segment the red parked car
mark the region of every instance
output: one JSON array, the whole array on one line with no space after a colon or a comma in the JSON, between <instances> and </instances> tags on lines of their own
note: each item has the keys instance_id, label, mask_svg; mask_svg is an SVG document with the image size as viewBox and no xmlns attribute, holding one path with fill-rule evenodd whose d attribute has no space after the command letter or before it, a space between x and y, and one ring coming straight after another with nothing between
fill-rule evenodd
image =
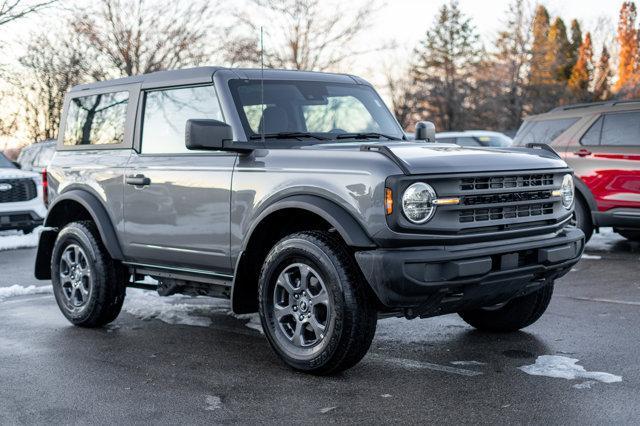
<instances>
[{"instance_id":1,"label":"red parked car","mask_svg":"<svg viewBox=\"0 0 640 426\"><path fill-rule=\"evenodd\" d=\"M576 196L576 221L588 239L598 227L609 226L629 240L640 241L640 100L628 101L612 101L562 106L543 114L528 117L521 126L514 141L514 145L525 145L532 142L545 143L553 147L575 171Z\"/></svg>"}]
</instances>

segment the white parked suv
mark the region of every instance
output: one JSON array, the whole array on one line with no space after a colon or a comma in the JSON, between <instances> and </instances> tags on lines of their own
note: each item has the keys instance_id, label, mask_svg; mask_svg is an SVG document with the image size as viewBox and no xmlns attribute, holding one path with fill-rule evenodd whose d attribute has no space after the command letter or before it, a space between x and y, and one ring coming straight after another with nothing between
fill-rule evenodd
<instances>
[{"instance_id":1,"label":"white parked suv","mask_svg":"<svg viewBox=\"0 0 640 426\"><path fill-rule=\"evenodd\" d=\"M41 225L46 214L46 208L43 201L42 179L38 173L21 170L0 152L0 230L16 229L21 230L25 233L30 233L37 227Z\"/></svg>"}]
</instances>

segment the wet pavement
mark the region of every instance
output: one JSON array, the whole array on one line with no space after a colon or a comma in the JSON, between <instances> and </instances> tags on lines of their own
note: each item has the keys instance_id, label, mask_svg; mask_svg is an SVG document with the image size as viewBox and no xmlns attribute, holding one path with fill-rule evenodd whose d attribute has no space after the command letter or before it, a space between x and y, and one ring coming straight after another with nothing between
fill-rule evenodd
<instances>
[{"instance_id":1,"label":"wet pavement","mask_svg":"<svg viewBox=\"0 0 640 426\"><path fill-rule=\"evenodd\" d=\"M88 330L73 327L61 316L51 294L31 294L2 298L2 289L10 286L49 285L31 278L34 249L0 251L0 424L107 423L203 424L220 423L422 423L429 421L452 423L540 423L549 424L640 423L640 246L610 234L596 235L589 245L586 258L558 283L549 310L537 323L520 332L500 335L477 332L454 315L422 320L382 319L370 352L357 367L333 377L315 377L291 371L278 360L259 331L255 318L229 316L226 303L212 299L176 297L163 298L130 288L124 311L114 323L104 329ZM535 365L524 370L546 375L530 375L519 367Z\"/></svg>"}]
</instances>

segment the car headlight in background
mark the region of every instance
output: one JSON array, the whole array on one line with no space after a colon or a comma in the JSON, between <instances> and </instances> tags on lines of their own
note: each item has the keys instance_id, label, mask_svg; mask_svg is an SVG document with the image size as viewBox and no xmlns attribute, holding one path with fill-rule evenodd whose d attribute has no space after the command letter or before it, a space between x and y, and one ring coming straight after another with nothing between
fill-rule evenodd
<instances>
[{"instance_id":1,"label":"car headlight in background","mask_svg":"<svg viewBox=\"0 0 640 426\"><path fill-rule=\"evenodd\" d=\"M574 202L575 194L574 196L575 191L573 178L571 174L566 174L563 178L562 184L560 190L560 195L563 207L568 210L572 208Z\"/></svg>"},{"instance_id":2,"label":"car headlight in background","mask_svg":"<svg viewBox=\"0 0 640 426\"><path fill-rule=\"evenodd\" d=\"M427 222L434 215L436 207L434 203L437 197L433 188L429 185L423 182L419 182L411 185L406 189L402 197L402 209L405 216L408 220L414 223L419 224Z\"/></svg>"}]
</instances>

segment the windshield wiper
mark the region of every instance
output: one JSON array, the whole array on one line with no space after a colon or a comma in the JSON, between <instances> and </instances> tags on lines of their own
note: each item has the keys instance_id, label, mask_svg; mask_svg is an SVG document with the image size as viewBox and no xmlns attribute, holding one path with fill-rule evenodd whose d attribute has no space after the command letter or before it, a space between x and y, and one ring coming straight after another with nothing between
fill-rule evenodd
<instances>
[{"instance_id":1,"label":"windshield wiper","mask_svg":"<svg viewBox=\"0 0 640 426\"><path fill-rule=\"evenodd\" d=\"M339 139L366 139L375 138L379 139L382 137L386 138L389 140L400 140L400 138L379 133L371 132L364 132L362 133L345 133L339 134L334 138Z\"/></svg>"},{"instance_id":2,"label":"windshield wiper","mask_svg":"<svg viewBox=\"0 0 640 426\"><path fill-rule=\"evenodd\" d=\"M307 132L280 132L276 133L268 133L264 135L265 138L272 139L288 139L292 138L295 139L302 140L302 138L313 138L319 140L327 140L327 138L322 136ZM248 139L254 140L262 139L262 135L257 134L252 136Z\"/></svg>"}]
</instances>

